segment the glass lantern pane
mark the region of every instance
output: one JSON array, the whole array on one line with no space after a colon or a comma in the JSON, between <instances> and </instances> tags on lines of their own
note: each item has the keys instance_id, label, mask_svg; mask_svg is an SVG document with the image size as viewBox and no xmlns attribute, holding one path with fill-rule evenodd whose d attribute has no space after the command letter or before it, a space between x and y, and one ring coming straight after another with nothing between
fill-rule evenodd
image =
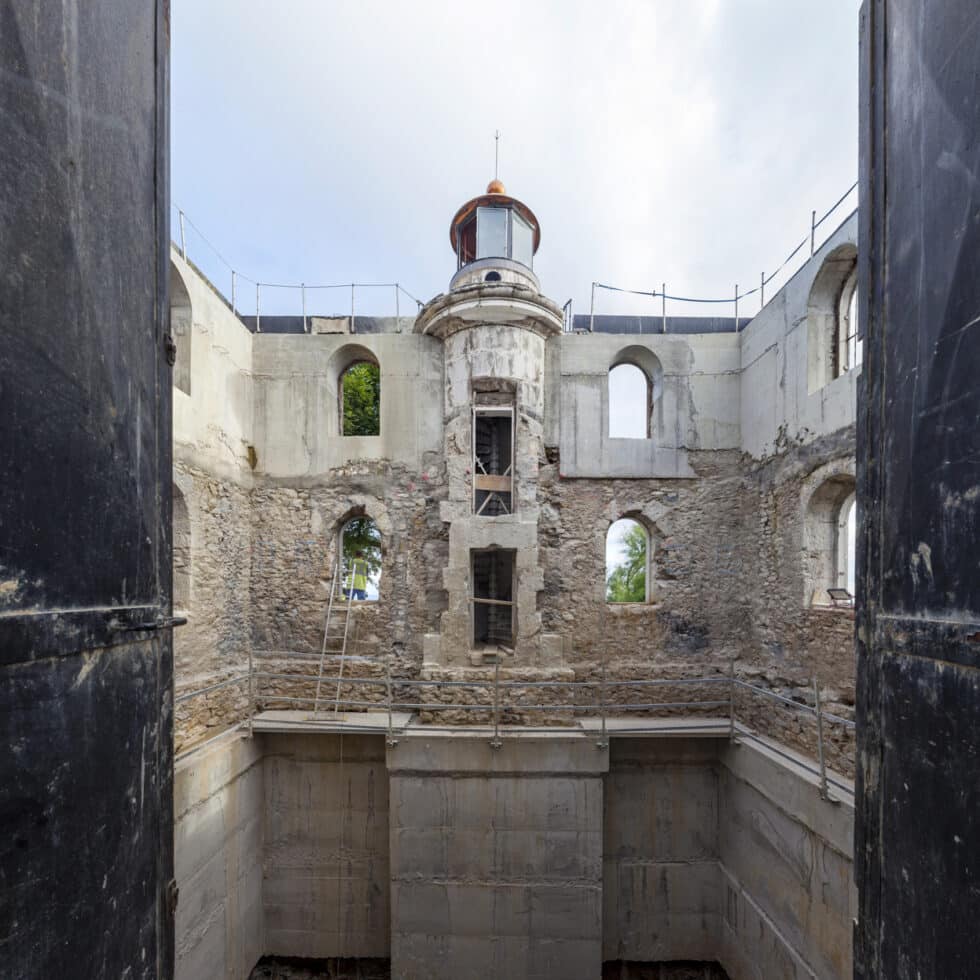
<instances>
[{"instance_id":1,"label":"glass lantern pane","mask_svg":"<svg viewBox=\"0 0 980 980\"><path fill-rule=\"evenodd\" d=\"M479 207L477 211L477 258L498 257L508 257L507 242L507 228L508 210L501 208L491 208Z\"/></svg>"},{"instance_id":2,"label":"glass lantern pane","mask_svg":"<svg viewBox=\"0 0 980 980\"><path fill-rule=\"evenodd\" d=\"M512 212L512 250L511 259L531 267L533 259L533 234L531 226L515 212Z\"/></svg>"}]
</instances>

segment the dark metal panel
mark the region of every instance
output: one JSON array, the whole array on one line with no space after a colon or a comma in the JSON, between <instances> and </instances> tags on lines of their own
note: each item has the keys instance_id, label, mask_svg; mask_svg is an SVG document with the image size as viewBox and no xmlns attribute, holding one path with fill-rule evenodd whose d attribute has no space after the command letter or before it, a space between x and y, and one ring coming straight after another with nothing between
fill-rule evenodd
<instances>
[{"instance_id":1,"label":"dark metal panel","mask_svg":"<svg viewBox=\"0 0 980 980\"><path fill-rule=\"evenodd\" d=\"M862 13L859 273L866 349L859 391L858 490L863 517L858 550L858 756L855 866L859 892L854 975L885 980L943 980L976 976L972 934L980 912L980 702L980 560L976 549L980 500L980 175L980 10L974 0L866 0Z\"/></svg>"},{"instance_id":2,"label":"dark metal panel","mask_svg":"<svg viewBox=\"0 0 980 980\"><path fill-rule=\"evenodd\" d=\"M170 372L165 358L168 269L168 26L165 0L69 0L54 5L30 0L0 0L0 256L0 708L0 975L15 977L172 977L173 910L167 898L172 872L172 654L170 630Z\"/></svg>"}]
</instances>

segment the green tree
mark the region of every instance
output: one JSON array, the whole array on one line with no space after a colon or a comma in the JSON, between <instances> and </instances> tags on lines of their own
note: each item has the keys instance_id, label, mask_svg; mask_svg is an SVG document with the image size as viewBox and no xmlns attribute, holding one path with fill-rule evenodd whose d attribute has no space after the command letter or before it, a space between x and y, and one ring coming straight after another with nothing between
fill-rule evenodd
<instances>
[{"instance_id":1,"label":"green tree","mask_svg":"<svg viewBox=\"0 0 980 980\"><path fill-rule=\"evenodd\" d=\"M371 436L380 434L380 371L377 364L366 362L360 362L347 369L342 376L343 436Z\"/></svg>"},{"instance_id":2,"label":"green tree","mask_svg":"<svg viewBox=\"0 0 980 980\"><path fill-rule=\"evenodd\" d=\"M644 602L646 597L647 537L645 531L639 524L633 523L623 536L622 541L624 553L608 576L606 597L608 602Z\"/></svg>"}]
</instances>

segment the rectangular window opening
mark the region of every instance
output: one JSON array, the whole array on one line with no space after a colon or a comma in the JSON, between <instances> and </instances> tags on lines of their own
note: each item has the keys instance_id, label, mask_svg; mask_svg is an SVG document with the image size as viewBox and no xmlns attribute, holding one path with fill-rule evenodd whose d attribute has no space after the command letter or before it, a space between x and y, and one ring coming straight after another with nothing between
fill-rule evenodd
<instances>
[{"instance_id":1,"label":"rectangular window opening","mask_svg":"<svg viewBox=\"0 0 980 980\"><path fill-rule=\"evenodd\" d=\"M513 491L514 445L514 412L512 407L476 407L474 411L473 434L473 501L474 513L480 516L493 517L511 514L514 510Z\"/></svg>"},{"instance_id":2,"label":"rectangular window opening","mask_svg":"<svg viewBox=\"0 0 980 980\"><path fill-rule=\"evenodd\" d=\"M516 552L512 550L493 549L482 551L473 551L471 561L473 641L474 648L496 646L512 649L514 641L514 621L513 584Z\"/></svg>"}]
</instances>

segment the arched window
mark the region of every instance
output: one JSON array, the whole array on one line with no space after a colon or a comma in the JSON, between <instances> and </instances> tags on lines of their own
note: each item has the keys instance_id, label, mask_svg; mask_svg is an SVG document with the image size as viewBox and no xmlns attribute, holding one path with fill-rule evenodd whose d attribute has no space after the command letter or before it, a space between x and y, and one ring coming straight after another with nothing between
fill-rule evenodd
<instances>
[{"instance_id":1,"label":"arched window","mask_svg":"<svg viewBox=\"0 0 980 980\"><path fill-rule=\"evenodd\" d=\"M808 605L834 605L849 604L854 594L855 544L858 515L855 503L855 479L848 473L839 473L825 479L815 490L808 501L805 514L803 546L805 590L804 602Z\"/></svg>"},{"instance_id":2,"label":"arched window","mask_svg":"<svg viewBox=\"0 0 980 980\"><path fill-rule=\"evenodd\" d=\"M616 438L632 438L645 439L650 437L650 383L644 372L634 364L624 363L611 368L608 376L609 394L609 436Z\"/></svg>"},{"instance_id":3,"label":"arched window","mask_svg":"<svg viewBox=\"0 0 980 980\"><path fill-rule=\"evenodd\" d=\"M645 526L632 518L622 518L611 524L606 537L606 600L611 603L642 603L647 601L649 596L649 536Z\"/></svg>"},{"instance_id":4,"label":"arched window","mask_svg":"<svg viewBox=\"0 0 980 980\"><path fill-rule=\"evenodd\" d=\"M191 303L185 283L175 264L171 260L170 269L170 333L176 348L176 354L173 369L173 385L190 396L191 390L192 331L193 327Z\"/></svg>"},{"instance_id":5,"label":"arched window","mask_svg":"<svg viewBox=\"0 0 980 980\"><path fill-rule=\"evenodd\" d=\"M191 585L191 530L188 510L184 496L175 483L172 488L172 551L173 607L185 612L190 608Z\"/></svg>"},{"instance_id":6,"label":"arched window","mask_svg":"<svg viewBox=\"0 0 980 980\"><path fill-rule=\"evenodd\" d=\"M807 304L807 364L808 392L812 394L849 369L860 363L860 343L857 339L856 269L857 251L853 243L845 243L832 250L821 266L813 281Z\"/></svg>"},{"instance_id":7,"label":"arched window","mask_svg":"<svg viewBox=\"0 0 980 980\"><path fill-rule=\"evenodd\" d=\"M636 345L621 351L614 360L608 374L608 434L610 438L628 438L645 439L653 437L655 430L654 420L661 391L663 372L658 358L649 349Z\"/></svg>"},{"instance_id":8,"label":"arched window","mask_svg":"<svg viewBox=\"0 0 980 980\"><path fill-rule=\"evenodd\" d=\"M846 589L852 598L855 594L855 568L857 517L856 497L852 494L841 506L838 517L838 528L836 558L836 587Z\"/></svg>"},{"instance_id":9,"label":"arched window","mask_svg":"<svg viewBox=\"0 0 980 980\"><path fill-rule=\"evenodd\" d=\"M859 325L857 279L856 267L844 285L838 308L837 333L837 346L836 377L857 367L862 363L863 345L859 337Z\"/></svg>"},{"instance_id":10,"label":"arched window","mask_svg":"<svg viewBox=\"0 0 980 980\"><path fill-rule=\"evenodd\" d=\"M381 390L380 367L376 360L364 358L349 364L342 372L339 379L339 412L341 435L346 436L378 436L380 432L380 404Z\"/></svg>"},{"instance_id":11,"label":"arched window","mask_svg":"<svg viewBox=\"0 0 980 980\"><path fill-rule=\"evenodd\" d=\"M380 597L380 588L382 564L381 534L375 522L368 516L356 516L345 522L340 533L340 551L342 558L341 581L340 586L345 596L352 591L354 600L377 601Z\"/></svg>"}]
</instances>

